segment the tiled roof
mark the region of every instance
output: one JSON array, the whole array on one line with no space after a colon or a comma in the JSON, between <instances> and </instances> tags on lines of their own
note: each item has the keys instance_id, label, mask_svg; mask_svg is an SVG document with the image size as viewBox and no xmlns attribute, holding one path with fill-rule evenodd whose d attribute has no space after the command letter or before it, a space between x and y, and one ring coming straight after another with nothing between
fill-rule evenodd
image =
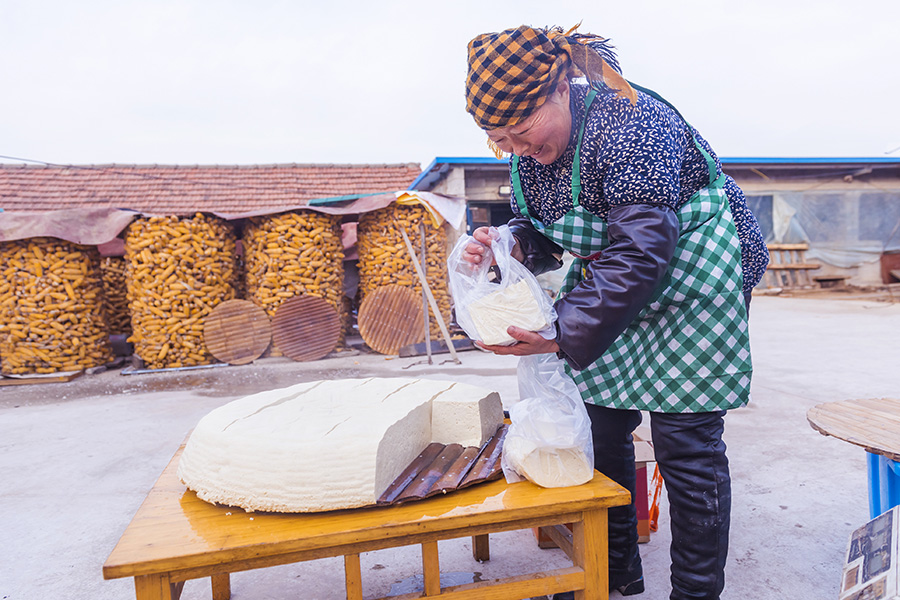
<instances>
[{"instance_id":1,"label":"tiled roof","mask_svg":"<svg viewBox=\"0 0 900 600\"><path fill-rule=\"evenodd\" d=\"M77 208L125 208L153 214L184 214L198 211L237 213L302 205L313 199L359 194L405 190L421 172L419 164L288 164L236 166L93 165L89 166L39 166L0 164L0 208L9 211L46 211Z\"/></svg>"}]
</instances>

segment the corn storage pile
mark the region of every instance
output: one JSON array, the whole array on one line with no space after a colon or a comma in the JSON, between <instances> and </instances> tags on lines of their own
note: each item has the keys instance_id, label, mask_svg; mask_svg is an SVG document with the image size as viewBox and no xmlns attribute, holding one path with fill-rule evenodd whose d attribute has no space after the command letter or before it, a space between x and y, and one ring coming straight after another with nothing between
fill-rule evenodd
<instances>
[{"instance_id":1,"label":"corn storage pile","mask_svg":"<svg viewBox=\"0 0 900 600\"><path fill-rule=\"evenodd\" d=\"M128 299L133 331L129 341L134 343L135 353L151 369L193 366L215 362L203 343L204 318L220 303L235 297L235 236L231 226L219 218L198 214L191 218L167 217L140 218L128 226L125 239L126 277Z\"/></svg>"},{"instance_id":2,"label":"corn storage pile","mask_svg":"<svg viewBox=\"0 0 900 600\"><path fill-rule=\"evenodd\" d=\"M121 257L108 256L102 258L100 264L104 294L104 308L110 334L114 335L131 334L131 322L127 298L125 273L126 269L125 259Z\"/></svg>"},{"instance_id":3,"label":"corn storage pile","mask_svg":"<svg viewBox=\"0 0 900 600\"><path fill-rule=\"evenodd\" d=\"M0 285L0 359L3 374L44 374L65 371L77 371L106 364L113 359L103 307L103 292L99 264L100 258L95 248L76 244L53 238L34 238L0 244L0 269L4 273Z\"/></svg>"},{"instance_id":4,"label":"corn storage pile","mask_svg":"<svg viewBox=\"0 0 900 600\"><path fill-rule=\"evenodd\" d=\"M340 217L312 211L301 210L275 215L252 218L245 228L243 237L244 259L246 279L246 298L260 306L272 317L279 306L287 299L304 294L320 297L332 305L342 319L345 310L343 300L343 246L341 236ZM342 334L338 346L344 339Z\"/></svg>"},{"instance_id":5,"label":"corn storage pile","mask_svg":"<svg viewBox=\"0 0 900 600\"><path fill-rule=\"evenodd\" d=\"M451 299L446 268L447 250L447 231L441 226L435 226L426 210L420 205L409 206L393 203L388 207L360 215L358 229L358 242L360 289L360 301L364 300L366 295L382 285L397 284L412 287L421 295L421 286L399 228L404 228L421 263L421 246L420 223L425 223L425 268L427 280L445 323L449 326L451 315ZM442 339L439 326L429 307L430 321L430 336L433 341Z\"/></svg>"}]
</instances>

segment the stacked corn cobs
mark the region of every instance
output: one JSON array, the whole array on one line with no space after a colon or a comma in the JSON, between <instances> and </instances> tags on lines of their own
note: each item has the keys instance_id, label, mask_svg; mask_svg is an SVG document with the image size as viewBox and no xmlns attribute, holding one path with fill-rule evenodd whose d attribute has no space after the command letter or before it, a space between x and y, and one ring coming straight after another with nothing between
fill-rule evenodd
<instances>
[{"instance_id":1,"label":"stacked corn cobs","mask_svg":"<svg viewBox=\"0 0 900 600\"><path fill-rule=\"evenodd\" d=\"M165 217L140 218L128 226L125 238L126 284L133 333L128 341L134 342L135 354L151 369L193 366L212 363L214 359L205 346L203 339L204 320L219 303L235 298L236 241L232 228L221 219L197 213L193 218Z\"/></svg>"},{"instance_id":2,"label":"stacked corn cobs","mask_svg":"<svg viewBox=\"0 0 900 600\"><path fill-rule=\"evenodd\" d=\"M243 236L244 266L246 277L246 298L260 306L272 317L279 306L288 299L300 295L309 295L323 298L336 310L342 321L345 308L343 301L343 247L341 233L340 217L308 210L301 210L269 216L252 218L245 228ZM337 344L344 342L342 337Z\"/></svg>"},{"instance_id":3,"label":"stacked corn cobs","mask_svg":"<svg viewBox=\"0 0 900 600\"><path fill-rule=\"evenodd\" d=\"M95 248L78 245L53 238L33 238L0 244L0 269L3 275L0 285L0 359L3 374L42 374L81 370L106 364L113 359L103 307L103 293L99 264L100 258Z\"/></svg>"},{"instance_id":4,"label":"stacked corn cobs","mask_svg":"<svg viewBox=\"0 0 900 600\"><path fill-rule=\"evenodd\" d=\"M131 331L131 324L126 289L126 264L123 257L102 257L100 264L104 294L104 306L110 334L115 335L129 335Z\"/></svg>"},{"instance_id":5,"label":"stacked corn cobs","mask_svg":"<svg viewBox=\"0 0 900 600\"><path fill-rule=\"evenodd\" d=\"M363 214L359 219L358 232L358 242L360 289L360 300L379 287L390 284L400 284L414 289L421 296L421 287L405 243L400 232L400 227L405 230L421 264L421 245L420 222L425 224L425 262L423 266L429 286L436 301L445 324L450 324L451 304L446 266L447 252L447 236L444 227L434 225L426 210L419 205L408 206L394 203L385 208ZM429 306L430 339L435 340L441 339L440 327Z\"/></svg>"}]
</instances>

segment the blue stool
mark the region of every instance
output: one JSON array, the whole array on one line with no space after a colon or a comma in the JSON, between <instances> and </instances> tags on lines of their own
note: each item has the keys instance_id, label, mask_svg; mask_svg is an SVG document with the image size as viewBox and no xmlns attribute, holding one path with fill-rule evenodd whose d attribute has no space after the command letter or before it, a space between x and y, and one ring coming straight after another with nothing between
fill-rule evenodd
<instances>
[{"instance_id":1,"label":"blue stool","mask_svg":"<svg viewBox=\"0 0 900 600\"><path fill-rule=\"evenodd\" d=\"M894 461L883 456L867 452L867 459L869 495L870 518L874 518L895 506L900 505L900 463Z\"/></svg>"}]
</instances>

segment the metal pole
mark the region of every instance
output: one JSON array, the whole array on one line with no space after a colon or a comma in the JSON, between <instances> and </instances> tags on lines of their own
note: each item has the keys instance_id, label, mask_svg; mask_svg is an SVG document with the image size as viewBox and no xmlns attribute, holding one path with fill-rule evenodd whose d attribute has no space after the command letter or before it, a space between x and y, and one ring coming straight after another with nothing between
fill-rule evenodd
<instances>
[{"instance_id":1,"label":"metal pole","mask_svg":"<svg viewBox=\"0 0 900 600\"><path fill-rule=\"evenodd\" d=\"M430 340L429 306L424 284L422 290L423 313L424 327L424 334L428 364L432 365L432 352ZM423 275L427 277L426 246L426 233L424 220L419 223L420 233L421 257L421 262Z\"/></svg>"}]
</instances>

